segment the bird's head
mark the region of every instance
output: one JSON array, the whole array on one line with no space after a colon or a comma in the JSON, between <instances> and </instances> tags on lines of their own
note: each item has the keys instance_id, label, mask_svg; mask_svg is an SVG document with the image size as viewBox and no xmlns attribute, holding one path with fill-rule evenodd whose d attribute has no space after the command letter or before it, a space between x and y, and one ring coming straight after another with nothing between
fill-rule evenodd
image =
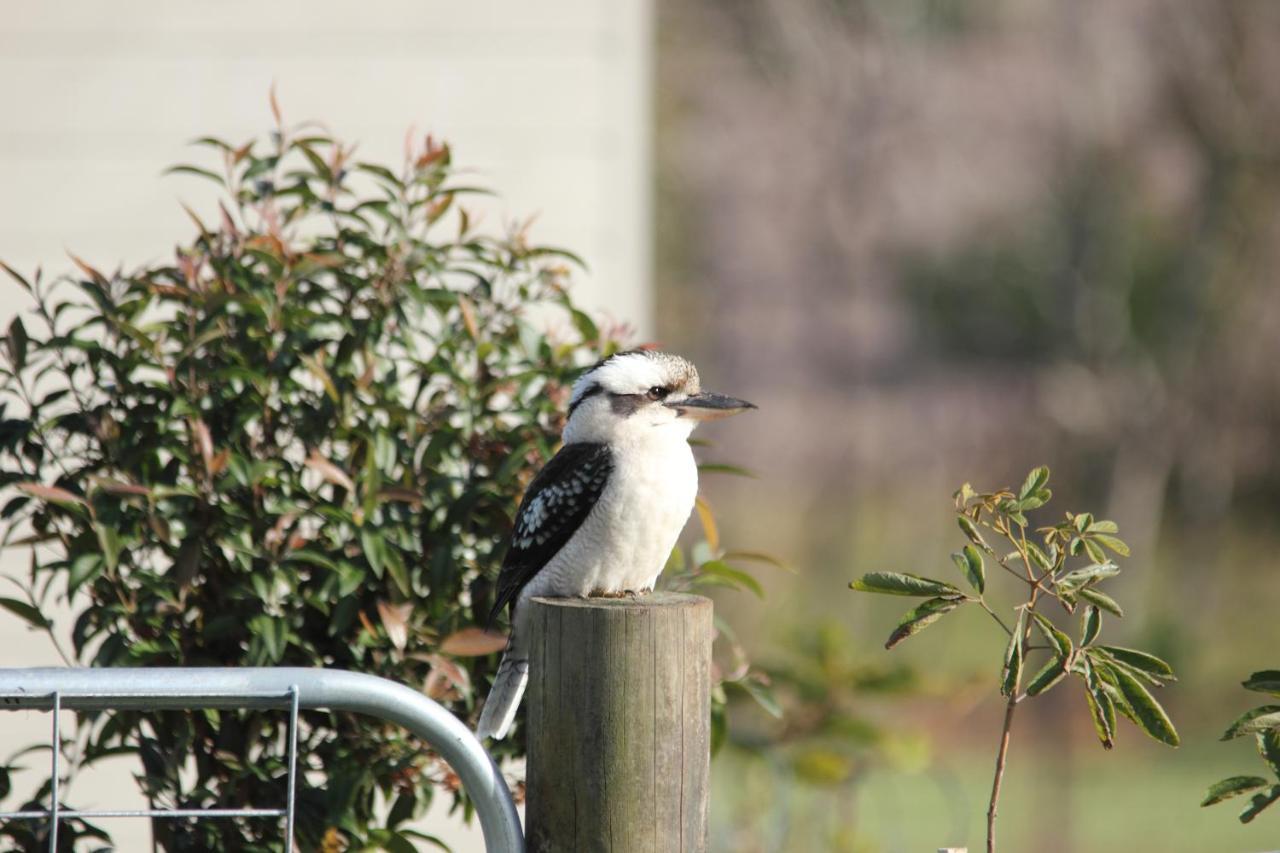
<instances>
[{"instance_id":1,"label":"bird's head","mask_svg":"<svg viewBox=\"0 0 1280 853\"><path fill-rule=\"evenodd\" d=\"M746 401L701 390L699 374L693 364L680 356L656 351L636 350L617 354L602 361L589 370L574 384L564 436L565 443L585 441L608 443L629 438L644 440L647 436L677 434L684 438L702 421L729 416L757 407Z\"/></svg>"}]
</instances>

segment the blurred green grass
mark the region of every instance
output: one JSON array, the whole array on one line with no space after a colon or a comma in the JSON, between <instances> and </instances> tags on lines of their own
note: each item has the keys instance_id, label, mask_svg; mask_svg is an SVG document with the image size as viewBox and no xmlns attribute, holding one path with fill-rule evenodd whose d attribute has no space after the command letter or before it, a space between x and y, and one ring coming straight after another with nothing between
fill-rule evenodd
<instances>
[{"instance_id":1,"label":"blurred green grass","mask_svg":"<svg viewBox=\"0 0 1280 853\"><path fill-rule=\"evenodd\" d=\"M1063 773L1059 757L1044 747L1019 750L1016 741L1002 797L997 831L1001 850L1051 853L1131 851L1251 853L1280 849L1280 814L1264 813L1250 825L1241 825L1235 817L1244 805L1242 798L1209 808L1198 807L1207 784L1225 776L1262 770L1240 754L1204 740L1174 752L1126 744L1129 754L1077 751L1069 773ZM991 783L991 755L970 749L947 755L923 769L877 769L852 788L836 790L793 783L772 786L761 778L769 770L727 755L713 766L713 849L724 851L792 851L819 850L897 853L932 851L944 845L984 850L986 805Z\"/></svg>"}]
</instances>

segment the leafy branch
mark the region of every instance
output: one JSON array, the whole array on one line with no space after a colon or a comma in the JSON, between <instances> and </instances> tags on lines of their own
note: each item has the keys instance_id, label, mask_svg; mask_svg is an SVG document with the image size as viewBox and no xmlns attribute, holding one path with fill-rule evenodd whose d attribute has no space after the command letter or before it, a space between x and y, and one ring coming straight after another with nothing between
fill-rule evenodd
<instances>
[{"instance_id":1,"label":"leafy branch","mask_svg":"<svg viewBox=\"0 0 1280 853\"><path fill-rule=\"evenodd\" d=\"M1066 513L1058 523L1033 528L1026 513L1041 509L1051 500L1048 467L1032 469L1019 488L979 494L967 482L953 495L957 522L968 543L950 557L969 591L949 582L910 574L886 572L867 573L849 585L856 591L926 598L903 617L884 645L890 649L965 605L977 605L998 625L1006 640L1001 664L1000 693L1007 699L987 815L987 851L996 850L995 824L1013 722L1017 708L1025 700L1042 695L1071 676L1077 678L1098 739L1106 750L1114 746L1118 713L1157 741L1176 747L1180 741L1172 722L1149 688L1175 680L1171 666L1149 652L1099 643L1104 612L1122 618L1123 609L1098 587L1121 572L1111 556L1128 557L1129 551L1113 521L1096 519L1091 513ZM1014 589L1021 588L1020 600L1007 621L988 599L988 564L1012 578ZM1048 601L1055 601L1067 615L1079 615L1078 640L1074 640L1043 612Z\"/></svg>"},{"instance_id":2,"label":"leafy branch","mask_svg":"<svg viewBox=\"0 0 1280 853\"><path fill-rule=\"evenodd\" d=\"M1280 781L1280 705L1268 704L1250 710L1234 720L1220 738L1225 741L1253 734L1259 754L1273 775ZM1240 795L1251 794L1248 803L1238 816L1241 823L1248 823L1270 805L1280 799L1280 784L1259 776L1233 776L1216 783L1209 788L1201 806L1209 806ZM1247 689L1280 697L1280 669L1254 672L1242 685Z\"/></svg>"}]
</instances>

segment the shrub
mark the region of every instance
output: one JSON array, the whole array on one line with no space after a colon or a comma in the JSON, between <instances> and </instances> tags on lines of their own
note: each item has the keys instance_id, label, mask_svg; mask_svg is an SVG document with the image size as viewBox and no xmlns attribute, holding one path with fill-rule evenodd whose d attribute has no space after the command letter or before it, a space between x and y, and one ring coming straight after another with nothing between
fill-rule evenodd
<instances>
[{"instance_id":1,"label":"shrub","mask_svg":"<svg viewBox=\"0 0 1280 853\"><path fill-rule=\"evenodd\" d=\"M2 508L6 545L31 545L30 573L21 597L0 599L1 606L54 637L44 612L50 599L63 595L77 610L67 659L93 666L297 665L354 669L418 686L464 719L472 714L504 639L481 629L512 514L525 484L557 446L569 384L579 369L617 347L567 296L571 255L531 244L520 228L496 238L477 231L447 148L427 137L398 172L353 159L353 149L330 137L278 124L276 130L266 144L198 140L221 158L221 170L185 165L173 170L216 181L228 197L213 225L189 213L197 234L167 263L107 274L76 258L79 275L49 282L3 267L34 298L34 311L14 321L5 340L7 366L0 369L0 486L15 492ZM73 746L82 767L125 751L141 758L141 789L155 807L220 808L278 803L283 794L283 713L209 711L195 714L135 712L86 716ZM420 743L400 730L348 716L306 712L301 720L298 842L306 849L386 844L442 790L461 802L455 776ZM153 832L164 849L280 849L273 821L156 821ZM36 827L16 823L0 831L21 847L36 845ZM714 542L680 579L685 584L722 553ZM522 737L496 743L498 758L522 755ZM94 828L72 822L63 835L94 835ZM48 802L48 783L32 799Z\"/></svg>"}]
</instances>

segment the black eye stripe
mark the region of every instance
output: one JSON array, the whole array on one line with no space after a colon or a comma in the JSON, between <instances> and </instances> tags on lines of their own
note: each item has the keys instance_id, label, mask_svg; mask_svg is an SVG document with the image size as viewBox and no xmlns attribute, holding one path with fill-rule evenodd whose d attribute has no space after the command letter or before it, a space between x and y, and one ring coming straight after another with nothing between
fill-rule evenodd
<instances>
[{"instance_id":1,"label":"black eye stripe","mask_svg":"<svg viewBox=\"0 0 1280 853\"><path fill-rule=\"evenodd\" d=\"M603 387L597 383L587 388L579 398L571 404L568 410L568 416L571 417L579 405L586 400L603 392Z\"/></svg>"}]
</instances>

